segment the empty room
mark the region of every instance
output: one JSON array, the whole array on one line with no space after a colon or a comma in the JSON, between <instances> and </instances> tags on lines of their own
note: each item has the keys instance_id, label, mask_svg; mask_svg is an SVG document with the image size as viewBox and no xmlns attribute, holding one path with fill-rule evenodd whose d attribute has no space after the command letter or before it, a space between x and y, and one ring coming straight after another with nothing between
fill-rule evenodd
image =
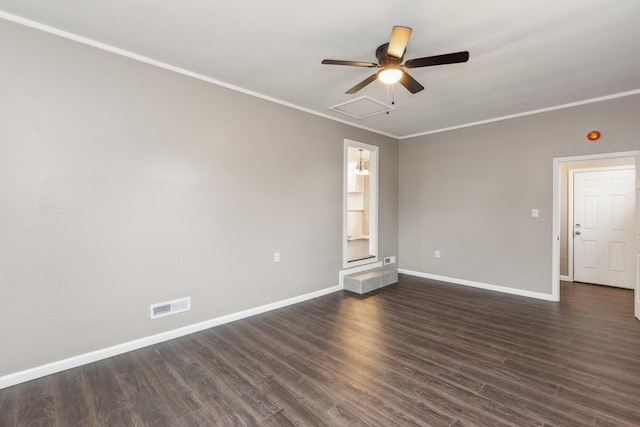
<instances>
[{"instance_id":1,"label":"empty room","mask_svg":"<svg viewBox=\"0 0 640 427\"><path fill-rule=\"evenodd\" d=\"M265 2L104 2L0 0L0 426L547 426L640 426L640 183L636 170L640 162L640 3L632 1L471 1Z\"/></svg>"}]
</instances>

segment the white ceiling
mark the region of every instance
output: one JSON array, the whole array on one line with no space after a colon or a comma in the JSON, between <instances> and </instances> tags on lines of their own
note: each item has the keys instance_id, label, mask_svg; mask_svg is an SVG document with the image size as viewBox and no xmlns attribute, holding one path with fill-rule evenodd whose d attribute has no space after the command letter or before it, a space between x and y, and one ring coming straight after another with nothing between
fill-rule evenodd
<instances>
[{"instance_id":1,"label":"white ceiling","mask_svg":"<svg viewBox=\"0 0 640 427\"><path fill-rule=\"evenodd\" d=\"M457 0L365 0L327 0L312 2L296 0L255 0L233 1L118 0L100 1L72 0L0 0L0 17L15 20L21 18L176 67L238 89L399 138L602 98L640 92L640 0ZM471 59L466 63L408 70L426 89L413 96L401 86L390 89L376 81L353 96L343 93L375 71L367 68L320 65L323 58L376 62L375 48L388 41L393 25L413 27L405 59L469 50ZM364 95L387 103L395 97L395 111L356 120L328 108Z\"/></svg>"}]
</instances>

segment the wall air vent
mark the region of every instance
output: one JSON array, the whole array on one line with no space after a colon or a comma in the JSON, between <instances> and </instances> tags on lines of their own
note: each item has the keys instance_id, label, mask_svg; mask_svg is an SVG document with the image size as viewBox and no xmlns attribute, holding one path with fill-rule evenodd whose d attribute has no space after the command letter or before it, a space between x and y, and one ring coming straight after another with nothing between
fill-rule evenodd
<instances>
[{"instance_id":1,"label":"wall air vent","mask_svg":"<svg viewBox=\"0 0 640 427\"><path fill-rule=\"evenodd\" d=\"M365 96L328 108L330 109L347 115L355 118L360 119L393 110L393 107L387 105L382 102L366 96Z\"/></svg>"},{"instance_id":2,"label":"wall air vent","mask_svg":"<svg viewBox=\"0 0 640 427\"><path fill-rule=\"evenodd\" d=\"M190 297L186 297L184 298L178 299L166 302L155 304L150 305L150 319L154 319L165 316L179 313L185 311L191 310L191 304Z\"/></svg>"}]
</instances>

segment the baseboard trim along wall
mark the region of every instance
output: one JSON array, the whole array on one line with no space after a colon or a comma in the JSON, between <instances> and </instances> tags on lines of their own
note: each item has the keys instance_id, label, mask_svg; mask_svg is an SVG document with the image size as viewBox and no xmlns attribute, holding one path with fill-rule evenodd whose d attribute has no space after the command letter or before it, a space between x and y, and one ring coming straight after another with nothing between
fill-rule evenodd
<instances>
[{"instance_id":1,"label":"baseboard trim along wall","mask_svg":"<svg viewBox=\"0 0 640 427\"><path fill-rule=\"evenodd\" d=\"M143 338L57 361L0 377L0 390L14 385L87 364L138 349L231 322L291 305L342 290L344 286L338 285L307 294L268 304L223 316Z\"/></svg>"},{"instance_id":2,"label":"baseboard trim along wall","mask_svg":"<svg viewBox=\"0 0 640 427\"><path fill-rule=\"evenodd\" d=\"M462 279L454 278L409 270L403 269L398 269L399 273L405 274L418 277L461 285L510 294L527 297L549 301L557 301L552 294L548 294L529 291L513 288L489 284Z\"/></svg>"}]
</instances>

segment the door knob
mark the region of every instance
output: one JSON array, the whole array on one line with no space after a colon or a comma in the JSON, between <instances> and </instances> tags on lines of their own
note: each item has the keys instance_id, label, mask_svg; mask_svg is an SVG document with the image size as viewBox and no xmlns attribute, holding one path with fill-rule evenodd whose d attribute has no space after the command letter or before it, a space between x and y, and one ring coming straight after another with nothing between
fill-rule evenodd
<instances>
[{"instance_id":1,"label":"door knob","mask_svg":"<svg viewBox=\"0 0 640 427\"><path fill-rule=\"evenodd\" d=\"M579 235L582 233L579 231L575 231L575 235Z\"/></svg>"}]
</instances>

